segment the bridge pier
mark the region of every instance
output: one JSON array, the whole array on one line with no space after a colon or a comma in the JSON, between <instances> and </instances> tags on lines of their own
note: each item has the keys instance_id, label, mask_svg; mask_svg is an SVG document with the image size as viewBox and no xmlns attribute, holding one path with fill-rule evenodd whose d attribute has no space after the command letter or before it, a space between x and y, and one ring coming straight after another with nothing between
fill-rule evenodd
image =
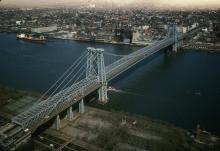
<instances>
[{"instance_id":1,"label":"bridge pier","mask_svg":"<svg viewBox=\"0 0 220 151\"><path fill-rule=\"evenodd\" d=\"M172 46L172 50L173 52L177 52L178 47L177 43L174 43Z\"/></svg>"},{"instance_id":2,"label":"bridge pier","mask_svg":"<svg viewBox=\"0 0 220 151\"><path fill-rule=\"evenodd\" d=\"M73 121L73 113L72 106L68 108L67 112L67 116L66 116L68 121Z\"/></svg>"},{"instance_id":3,"label":"bridge pier","mask_svg":"<svg viewBox=\"0 0 220 151\"><path fill-rule=\"evenodd\" d=\"M59 130L61 128L61 124L60 117L61 116L57 115L54 122L53 127L54 128L57 130Z\"/></svg>"},{"instance_id":4,"label":"bridge pier","mask_svg":"<svg viewBox=\"0 0 220 151\"><path fill-rule=\"evenodd\" d=\"M104 57L103 55L104 49L97 49L98 61L98 74L99 82L100 82L102 86L100 88L98 92L99 93L99 97L98 100L100 104L106 104L108 102L107 91L107 85L106 74L104 61Z\"/></svg>"},{"instance_id":5,"label":"bridge pier","mask_svg":"<svg viewBox=\"0 0 220 151\"><path fill-rule=\"evenodd\" d=\"M183 40L179 41L173 44L172 46L172 50L173 52L177 52L182 46L182 41Z\"/></svg>"},{"instance_id":6,"label":"bridge pier","mask_svg":"<svg viewBox=\"0 0 220 151\"><path fill-rule=\"evenodd\" d=\"M84 101L82 98L79 103L79 113L83 114L85 112L85 108Z\"/></svg>"},{"instance_id":7,"label":"bridge pier","mask_svg":"<svg viewBox=\"0 0 220 151\"><path fill-rule=\"evenodd\" d=\"M182 46L182 40L179 40L178 43L178 47L181 48Z\"/></svg>"},{"instance_id":8,"label":"bridge pier","mask_svg":"<svg viewBox=\"0 0 220 151\"><path fill-rule=\"evenodd\" d=\"M107 82L105 82L105 84L104 82L102 86L98 91L99 96L98 100L100 104L106 104L108 102L107 91Z\"/></svg>"},{"instance_id":9,"label":"bridge pier","mask_svg":"<svg viewBox=\"0 0 220 151\"><path fill-rule=\"evenodd\" d=\"M179 39L179 34L176 28L176 23L171 23L169 27L168 36L169 37L171 37L173 42L172 46L172 50L173 52L177 52L177 51L182 45L182 39Z\"/></svg>"},{"instance_id":10,"label":"bridge pier","mask_svg":"<svg viewBox=\"0 0 220 151\"><path fill-rule=\"evenodd\" d=\"M183 45L183 40L180 40L180 47L184 46Z\"/></svg>"},{"instance_id":11,"label":"bridge pier","mask_svg":"<svg viewBox=\"0 0 220 151\"><path fill-rule=\"evenodd\" d=\"M178 50L180 46L180 42L178 40L177 45L177 50Z\"/></svg>"}]
</instances>

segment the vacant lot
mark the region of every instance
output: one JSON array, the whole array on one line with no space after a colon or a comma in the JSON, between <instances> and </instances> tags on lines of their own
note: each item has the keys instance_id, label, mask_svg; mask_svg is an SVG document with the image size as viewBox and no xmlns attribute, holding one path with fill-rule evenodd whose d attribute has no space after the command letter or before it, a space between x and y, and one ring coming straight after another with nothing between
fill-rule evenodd
<instances>
[{"instance_id":1,"label":"vacant lot","mask_svg":"<svg viewBox=\"0 0 220 151\"><path fill-rule=\"evenodd\" d=\"M77 142L81 142L84 146L80 146L94 151L93 147L96 150L102 150L115 151L119 150L126 151L175 151L203 151L207 150L206 146L195 143L191 137L187 135L187 131L176 127L170 124L159 121L155 121L139 116L133 116L126 113L118 112L110 112L97 109L89 107L87 107L85 114L80 114L74 111L75 119L73 122L66 122L65 118L62 121L62 127L60 131L56 131L51 128L45 132L56 137L60 139L67 137L66 142L78 145ZM64 146L60 144L61 148ZM71 142L67 142L70 140L71 138Z\"/></svg>"}]
</instances>

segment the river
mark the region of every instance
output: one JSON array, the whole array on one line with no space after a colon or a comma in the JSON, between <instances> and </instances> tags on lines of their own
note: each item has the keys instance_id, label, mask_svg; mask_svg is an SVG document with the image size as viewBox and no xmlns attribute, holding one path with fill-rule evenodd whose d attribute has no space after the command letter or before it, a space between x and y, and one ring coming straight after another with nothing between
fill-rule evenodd
<instances>
[{"instance_id":1,"label":"river","mask_svg":"<svg viewBox=\"0 0 220 151\"><path fill-rule=\"evenodd\" d=\"M162 52L153 58L145 60L128 72L113 82L111 82L111 86L115 87L117 91L109 92L109 103L103 106L99 105L94 105L104 109L125 111L134 114L138 114L155 119L162 120L172 123L177 126L183 127L188 129L195 128L198 123L201 127L219 136L220 136L220 76L220 54L192 51L181 51L174 55L168 55ZM50 40L45 44L38 44L25 41L16 40L15 34L6 34L2 33L0 36L0 84L5 86L14 87L20 89L42 92L46 91L77 57L90 46L102 48L109 52L123 55L130 53L140 48L128 46L105 44L96 44L88 42L80 42L64 40Z\"/></svg>"}]
</instances>

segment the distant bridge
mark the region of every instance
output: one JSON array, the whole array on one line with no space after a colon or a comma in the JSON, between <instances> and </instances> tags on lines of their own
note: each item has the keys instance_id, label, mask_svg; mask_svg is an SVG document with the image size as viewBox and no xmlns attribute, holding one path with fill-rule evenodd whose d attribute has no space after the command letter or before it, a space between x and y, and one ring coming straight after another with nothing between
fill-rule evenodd
<instances>
[{"instance_id":1,"label":"distant bridge","mask_svg":"<svg viewBox=\"0 0 220 151\"><path fill-rule=\"evenodd\" d=\"M1 128L0 133L0 144L3 148L12 149L17 147L24 143L38 127L46 122L51 119L55 117L55 128L58 130L60 127L60 120L59 113L60 113L67 109L67 119L72 122L73 116L72 105L79 102L79 112L82 113L84 112L84 98L91 93L97 90L99 95L98 101L103 104L107 103L108 99L107 94L107 83L111 80L141 61L163 49L169 46L172 46L172 49L175 53L182 44L183 35L178 33L177 33L175 24L172 24L169 29L167 36L162 40L149 46L143 48L132 53L128 55L118 55L107 53L102 49L88 48L67 70L41 98L40 98L38 103L22 113L12 118L12 122L8 124ZM108 66L105 66L105 60L104 54L116 59L112 62L108 62ZM48 99L43 100L46 96Z\"/></svg>"}]
</instances>

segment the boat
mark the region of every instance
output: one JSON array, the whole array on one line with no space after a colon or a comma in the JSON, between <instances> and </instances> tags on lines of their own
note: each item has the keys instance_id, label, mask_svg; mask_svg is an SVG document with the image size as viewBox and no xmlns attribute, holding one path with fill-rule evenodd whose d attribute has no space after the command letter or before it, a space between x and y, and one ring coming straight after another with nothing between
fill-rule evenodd
<instances>
[{"instance_id":1,"label":"boat","mask_svg":"<svg viewBox=\"0 0 220 151\"><path fill-rule=\"evenodd\" d=\"M17 34L16 36L19 41L20 39L23 40L27 40L35 42L46 42L47 41L47 37L46 39L45 36L42 35L38 37L34 36L29 34L30 35L26 34L22 34L24 33L20 34Z\"/></svg>"},{"instance_id":2,"label":"boat","mask_svg":"<svg viewBox=\"0 0 220 151\"><path fill-rule=\"evenodd\" d=\"M195 95L201 96L201 93L200 92L196 92Z\"/></svg>"},{"instance_id":3,"label":"boat","mask_svg":"<svg viewBox=\"0 0 220 151\"><path fill-rule=\"evenodd\" d=\"M113 87L109 86L108 89L108 91L115 91L117 90Z\"/></svg>"}]
</instances>

